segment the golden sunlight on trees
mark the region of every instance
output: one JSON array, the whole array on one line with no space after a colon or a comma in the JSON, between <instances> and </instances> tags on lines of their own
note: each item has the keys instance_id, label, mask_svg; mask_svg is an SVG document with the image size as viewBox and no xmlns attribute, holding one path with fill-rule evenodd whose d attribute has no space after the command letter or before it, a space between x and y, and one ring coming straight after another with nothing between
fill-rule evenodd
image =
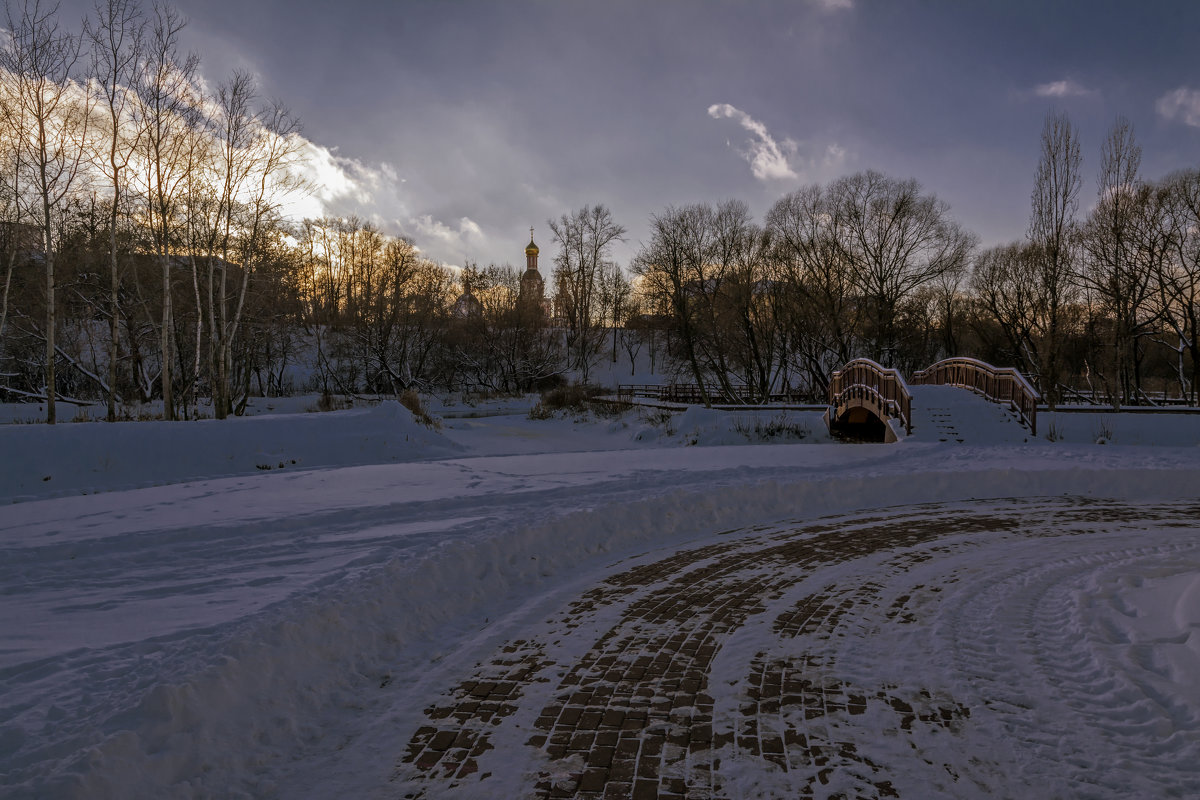
<instances>
[{"instance_id":1,"label":"golden sunlight on trees","mask_svg":"<svg viewBox=\"0 0 1200 800\"><path fill-rule=\"evenodd\" d=\"M345 395L443 390L518 393L619 373L696 384L703 400L823 398L833 371L860 355L909 372L945 356L966 355L1022 369L1049 402L1157 403L1168 397L1200 401L1200 171L1190 168L1153 181L1140 174L1141 154L1130 122L1118 117L1098 154L1098 192L1093 206L1080 209L1083 155L1075 128L1063 113L1046 117L1033 176L1028 229L1021 241L980 250L945 202L917 182L869 170L789 191L757 221L744 201L697 202L653 213L632 264L617 264L612 254L628 233L605 204L587 204L550 222L551 305L544 304L542 276L501 263L452 267L432 262L413 241L356 218L287 219L284 203L304 191L308 145L284 103L263 97L251 76L237 71L211 84L200 79L198 57L179 51L185 19L169 6L142 7L134 0L99 0L79 35L64 29L54 11L34 0L11 0L5 7L9 37L0 50L0 401L44 401L49 423L62 403L102 404L110 421L145 403L161 403L165 419L241 414L249 397L307 391Z\"/></svg>"},{"instance_id":2,"label":"golden sunlight on trees","mask_svg":"<svg viewBox=\"0 0 1200 800\"><path fill-rule=\"evenodd\" d=\"M41 231L45 276L45 320L40 334L45 343L44 386L48 424L56 422L56 311L57 289L55 266L57 219L82 168L88 117L87 99L75 92L72 77L80 52L80 37L61 31L53 9L44 8L35 0L26 0L19 11L11 6L6 7L7 28L12 36L8 47L0 51L0 67L5 73L5 118L13 128L10 141L15 148L13 182L16 206L24 203L31 218Z\"/></svg>"}]
</instances>

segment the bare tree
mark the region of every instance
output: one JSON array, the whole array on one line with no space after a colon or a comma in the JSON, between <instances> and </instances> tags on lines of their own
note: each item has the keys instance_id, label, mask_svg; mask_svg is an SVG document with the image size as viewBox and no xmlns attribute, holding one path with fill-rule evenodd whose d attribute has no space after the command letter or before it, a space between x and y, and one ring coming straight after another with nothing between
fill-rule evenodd
<instances>
[{"instance_id":1,"label":"bare tree","mask_svg":"<svg viewBox=\"0 0 1200 800\"><path fill-rule=\"evenodd\" d=\"M931 294L932 300L936 307L936 318L939 322L941 339L938 357L952 357L960 354L962 350L959 322L966 314L968 302L965 289L969 271L967 263L962 263L955 268L946 271L933 283Z\"/></svg>"},{"instance_id":2,"label":"bare tree","mask_svg":"<svg viewBox=\"0 0 1200 800\"><path fill-rule=\"evenodd\" d=\"M1155 319L1148 312L1151 290L1152 271L1139 262L1146 253L1141 247L1150 243L1136 241L1143 212L1149 211L1155 197L1137 176L1142 150L1135 142L1131 122L1118 116L1102 146L1097 205L1085 225L1082 241L1085 256L1080 272L1081 284L1088 294L1098 299L1104 325L1108 330L1108 380L1110 398L1115 407L1135 401L1141 389L1139 339L1148 333Z\"/></svg>"},{"instance_id":3,"label":"bare tree","mask_svg":"<svg viewBox=\"0 0 1200 800\"><path fill-rule=\"evenodd\" d=\"M24 151L22 162L29 172L29 183L36 198L34 215L42 230L46 284L45 349L45 393L48 425L56 422L55 333L57 324L55 268L57 216L80 172L87 128L87 109L81 93L71 77L80 51L79 36L61 31L55 15L57 7L43 8L39 0L25 0L18 13L11 5L6 6L7 26L11 33L11 47L0 50L0 68L6 71L13 84L12 99L20 106L14 115L22 126L16 143Z\"/></svg>"},{"instance_id":4,"label":"bare tree","mask_svg":"<svg viewBox=\"0 0 1200 800\"><path fill-rule=\"evenodd\" d=\"M811 185L784 196L768 212L766 222L774 247L780 278L787 289L779 298L782 332L790 343L788 358L796 359L795 367L806 376L810 391L824 398L831 372L853 358L865 308L857 301L853 272L838 243L843 236L841 220L827 201L825 191L818 185Z\"/></svg>"},{"instance_id":5,"label":"bare tree","mask_svg":"<svg viewBox=\"0 0 1200 800\"><path fill-rule=\"evenodd\" d=\"M611 327L612 339L611 362L616 363L617 356L618 327L624 322L633 288L618 264L610 263L602 269L599 282L600 289L599 294L601 314L601 325Z\"/></svg>"},{"instance_id":6,"label":"bare tree","mask_svg":"<svg viewBox=\"0 0 1200 800\"><path fill-rule=\"evenodd\" d=\"M5 72L0 78L0 193L0 216L6 228L4 239L5 248L3 289L0 295L0 368L4 366L5 340L13 272L20 249L20 231L26 217L25 200L22 194L24 165L23 159L24 149L20 144L25 130L23 107L17 94L18 83L10 73Z\"/></svg>"},{"instance_id":7,"label":"bare tree","mask_svg":"<svg viewBox=\"0 0 1200 800\"><path fill-rule=\"evenodd\" d=\"M597 323L599 318L600 280L604 270L609 264L609 253L613 243L623 240L626 229L615 222L609 209L603 205L598 204L548 222L559 250L555 258L555 291L568 326L567 343L571 368L579 370L583 383L587 382L592 362L600 343Z\"/></svg>"},{"instance_id":8,"label":"bare tree","mask_svg":"<svg viewBox=\"0 0 1200 800\"><path fill-rule=\"evenodd\" d=\"M267 244L279 204L290 190L298 188L292 168L299 152L298 123L278 101L255 110L256 90L251 75L237 71L217 90L215 127L216 143L212 160L216 189L211 207L215 217L208 226L207 314L212 356L212 391L215 416L222 419L234 410L231 375L234 342L240 328L250 284L257 261L268 249ZM236 289L230 286L235 247L240 276Z\"/></svg>"},{"instance_id":9,"label":"bare tree","mask_svg":"<svg viewBox=\"0 0 1200 800\"><path fill-rule=\"evenodd\" d=\"M736 280L735 272L748 231L753 224L747 205L742 201L728 200L715 207L705 204L696 206L695 224L690 230L687 253L692 280L688 293L695 310L697 348L708 373L714 377L725 394L732 400L736 393L730 378L732 370L729 361L731 350L729 339L732 327L725 318L727 314L726 299L730 283Z\"/></svg>"},{"instance_id":10,"label":"bare tree","mask_svg":"<svg viewBox=\"0 0 1200 800\"><path fill-rule=\"evenodd\" d=\"M118 219L122 211L127 180L125 171L141 139L142 128L129 118L132 105L131 88L136 82L136 71L140 66L144 22L136 0L98 0L95 7L96 23L85 26L85 32L91 44L91 64L92 86L106 127L102 141L107 145L107 150L96 162L110 184L112 192L109 225L109 300L110 328L108 362L107 419L111 422L116 420L120 317L119 292L121 278L118 257Z\"/></svg>"},{"instance_id":11,"label":"bare tree","mask_svg":"<svg viewBox=\"0 0 1200 800\"><path fill-rule=\"evenodd\" d=\"M246 187L241 199L239 259L241 263L241 282L232 311L225 316L226 329L222 338L224 349L220 356L221 363L228 364L231 357L230 348L241 324L250 281L259 263L271 250L272 242L281 230L280 207L290 194L305 189L306 183L294 168L301 154L300 125L298 120L281 101L273 100L264 105L251 120L253 134L246 153L249 166ZM245 383L236 411L240 414L245 402ZM221 383L228 381L228 367L218 373ZM227 383L221 390L228 393Z\"/></svg>"},{"instance_id":12,"label":"bare tree","mask_svg":"<svg viewBox=\"0 0 1200 800\"><path fill-rule=\"evenodd\" d=\"M1160 344L1175 353L1177 360L1184 349L1179 341L1168 341L1163 326L1171 327L1167 317L1171 310L1163 305L1162 276L1171 274L1176 267L1179 240L1186 235L1175 212L1177 207L1172 186L1166 182L1158 184L1146 183L1140 185L1134 199L1135 215L1133 230L1134 271L1139 277L1130 284L1132 292L1126 303L1129 323L1125 326L1132 367L1133 403L1156 403L1144 390L1143 383L1151 353L1148 343Z\"/></svg>"},{"instance_id":13,"label":"bare tree","mask_svg":"<svg viewBox=\"0 0 1200 800\"><path fill-rule=\"evenodd\" d=\"M696 273L695 242L702 237L707 212L704 206L690 206L682 208L671 207L651 217L649 242L644 245L635 260L633 270L641 279L643 292L656 303L670 309L673 323L685 360L700 391L705 407L711 407L711 399L707 390L699 358L695 303L692 294L701 278Z\"/></svg>"},{"instance_id":14,"label":"bare tree","mask_svg":"<svg viewBox=\"0 0 1200 800\"><path fill-rule=\"evenodd\" d=\"M175 414L171 366L173 360L172 255L178 221L180 195L188 176L190 142L189 135L197 105L194 90L194 76L199 60L193 53L181 58L178 51L179 37L187 21L171 7L156 6L145 45L145 68L140 71L136 87L138 122L145 130L140 149L145 171L143 176L148 224L161 270L162 286L160 339L161 373L165 420L174 420Z\"/></svg>"},{"instance_id":15,"label":"bare tree","mask_svg":"<svg viewBox=\"0 0 1200 800\"><path fill-rule=\"evenodd\" d=\"M975 259L971 280L972 293L976 310L976 325L988 320L999 327L1006 346L996 348L1006 355L1012 365L1027 374L1036 374L1042 362L1041 351L1047 328L1043 298L1040 291L1039 260L1031 244L1015 242L984 250Z\"/></svg>"},{"instance_id":16,"label":"bare tree","mask_svg":"<svg viewBox=\"0 0 1200 800\"><path fill-rule=\"evenodd\" d=\"M829 187L829 208L840 224L840 235L834 240L840 255L849 265L856 290L871 309L870 354L886 366L896 361L898 344L897 315L900 304L916 290L936 280L948 271L962 269L975 245L975 238L950 219L948 205L934 196L922 194L920 185L914 180L897 180L872 170L841 179Z\"/></svg>"},{"instance_id":17,"label":"bare tree","mask_svg":"<svg viewBox=\"0 0 1200 800\"><path fill-rule=\"evenodd\" d=\"M775 389L790 389L787 377L787 339L784 329L786 284L783 280L770 230L755 224L747 228L737 260L730 305L736 317L740 346L735 352L747 384L756 390L760 400L767 403Z\"/></svg>"},{"instance_id":18,"label":"bare tree","mask_svg":"<svg viewBox=\"0 0 1200 800\"><path fill-rule=\"evenodd\" d=\"M712 309L711 319L713 348L718 352L713 364L719 374L735 376L753 395L764 402L768 399L777 376L776 360L780 357L779 282L777 278L770 231L755 224L745 203L741 201L726 201L717 206L712 216L713 236L712 258L706 270L705 293ZM722 380L724 390L732 396L741 396L743 390L734 388L728 380Z\"/></svg>"},{"instance_id":19,"label":"bare tree","mask_svg":"<svg viewBox=\"0 0 1200 800\"><path fill-rule=\"evenodd\" d=\"M452 384L504 393L527 392L562 374L564 362L560 335L556 331L545 328L523 311L519 299L520 276L512 267L491 265L480 269L468 263L463 279L471 285L473 295L478 302L477 312L455 320L449 325L446 338Z\"/></svg>"},{"instance_id":20,"label":"bare tree","mask_svg":"<svg viewBox=\"0 0 1200 800\"><path fill-rule=\"evenodd\" d=\"M1156 275L1156 286L1162 318L1174 337L1174 342L1166 343L1177 355L1176 377L1183 397L1189 397L1193 405L1200 401L1200 170L1187 170L1168 177L1164 184L1174 234L1169 241L1173 256L1162 263L1160 271ZM1185 369L1185 355L1190 362L1190 380Z\"/></svg>"},{"instance_id":21,"label":"bare tree","mask_svg":"<svg viewBox=\"0 0 1200 800\"><path fill-rule=\"evenodd\" d=\"M1081 183L1080 168L1081 158L1077 135L1065 113L1051 113L1046 118L1041 137L1041 153L1031 197L1032 209L1027 238L1035 248L1036 282L1044 325L1043 345L1040 359L1038 381L1042 393L1052 409L1057 402L1061 378L1065 307L1071 298L1071 287L1076 266L1078 239L1075 220Z\"/></svg>"}]
</instances>

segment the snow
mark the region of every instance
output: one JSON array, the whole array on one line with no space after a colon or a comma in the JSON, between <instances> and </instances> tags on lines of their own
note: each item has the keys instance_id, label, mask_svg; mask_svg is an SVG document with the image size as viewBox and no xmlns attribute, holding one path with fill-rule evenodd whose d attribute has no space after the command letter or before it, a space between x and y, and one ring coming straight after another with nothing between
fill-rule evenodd
<instances>
[{"instance_id":1,"label":"snow","mask_svg":"<svg viewBox=\"0 0 1200 800\"><path fill-rule=\"evenodd\" d=\"M963 725L903 730L881 699L857 716L823 716L809 736L858 743L865 757L888 770L902 796L1185 796L1200 789L1200 526L1196 522L1200 464L1200 416L1108 415L1109 444L1094 445L1091 415L1058 414L1059 440L1032 437L1000 409L960 390L914 386L914 434L895 445L834 445L815 412L634 411L608 418L562 413L552 420L529 420L530 399L469 405L444 399L431 405L443 428L427 429L396 403L318 414L298 400L253 417L220 421L0 426L0 787L5 797L395 797L402 786L437 797L523 797L541 770L569 777L570 766L523 745L539 711L553 701L559 673L585 657L638 594L566 618L564 609L609 577L709 546L741 548L751 556L778 535L824 542L810 525L851 532L900 521L899 531L949 524L948 532L793 574L777 564L746 562L746 579L781 588L724 639L709 672L714 730L738 718L754 659L820 658L825 683L870 686L908 705L972 709ZM431 786L400 759L428 709L516 640L540 643L551 681L530 683L515 713L495 728L479 781ZM719 771L725 797L759 797L794 791L796 777L726 744ZM822 592L855 600L830 634L777 638L771 623L805 597ZM762 725L816 725L785 710ZM940 765L928 771L906 755L914 746ZM818 789L828 795L852 777L850 769ZM893 624L899 607L912 623Z\"/></svg>"},{"instance_id":2,"label":"snow","mask_svg":"<svg viewBox=\"0 0 1200 800\"><path fill-rule=\"evenodd\" d=\"M7 452L22 456L0 461L0 502L169 484L209 477L253 474L257 471L308 469L314 467L384 463L456 452L459 448L413 420L412 415L395 401L385 401L377 406L320 414L286 414L188 422L120 422L113 428L102 424L16 425L0 427L0 446Z\"/></svg>"}]
</instances>

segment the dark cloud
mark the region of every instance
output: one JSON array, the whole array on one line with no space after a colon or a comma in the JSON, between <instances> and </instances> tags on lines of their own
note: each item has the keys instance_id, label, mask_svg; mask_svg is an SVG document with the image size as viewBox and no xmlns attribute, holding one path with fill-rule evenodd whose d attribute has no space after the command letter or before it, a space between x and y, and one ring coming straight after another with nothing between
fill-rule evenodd
<instances>
[{"instance_id":1,"label":"dark cloud","mask_svg":"<svg viewBox=\"0 0 1200 800\"><path fill-rule=\"evenodd\" d=\"M203 73L214 83L235 66L255 71L268 93L282 98L303 118L306 136L350 162L371 189L370 203L342 195L327 202L330 212L375 215L390 232L409 234L433 257L445 260L518 261L530 223L548 245L545 220L593 202L604 202L632 233L619 258L630 258L651 214L670 204L741 197L759 214L785 191L867 167L918 180L951 204L957 217L990 244L1023 235L1042 119L1050 107L1066 109L1080 129L1087 173L1093 173L1104 131L1118 112L1132 119L1145 150L1144 168L1151 176L1200 162L1199 62L1194 58L1194 32L1200 29L1200 4L1087 0L1072 3L1008 0L984 3L697 2L368 2L364 0L184 0L177 5L191 18L186 42L203 56ZM63 12L81 14L84 4L70 2Z\"/></svg>"}]
</instances>

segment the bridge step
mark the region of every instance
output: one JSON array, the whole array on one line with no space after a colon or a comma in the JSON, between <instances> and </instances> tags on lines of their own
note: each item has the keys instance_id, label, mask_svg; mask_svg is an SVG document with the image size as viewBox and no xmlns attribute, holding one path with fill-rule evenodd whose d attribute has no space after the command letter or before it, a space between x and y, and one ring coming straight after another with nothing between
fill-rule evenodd
<instances>
[{"instance_id":1,"label":"bridge step","mask_svg":"<svg viewBox=\"0 0 1200 800\"><path fill-rule=\"evenodd\" d=\"M953 421L954 417L951 409L943 407L930 407L928 415L935 427L939 442L955 441L959 443L966 442L955 426Z\"/></svg>"},{"instance_id":2,"label":"bridge step","mask_svg":"<svg viewBox=\"0 0 1200 800\"><path fill-rule=\"evenodd\" d=\"M1012 412L979 396L968 390L950 386L911 386L913 422L912 440L961 444L1022 443L1030 438L1028 429L1023 427Z\"/></svg>"}]
</instances>

